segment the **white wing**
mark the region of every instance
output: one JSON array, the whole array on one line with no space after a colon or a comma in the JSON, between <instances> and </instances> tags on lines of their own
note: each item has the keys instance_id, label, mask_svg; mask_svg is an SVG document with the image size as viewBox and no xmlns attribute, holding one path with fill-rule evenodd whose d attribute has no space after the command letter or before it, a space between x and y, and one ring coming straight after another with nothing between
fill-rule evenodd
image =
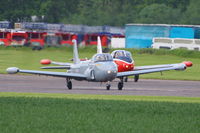
<instances>
[{"instance_id":1,"label":"white wing","mask_svg":"<svg viewBox=\"0 0 200 133\"><path fill-rule=\"evenodd\" d=\"M22 73L34 74L41 75L51 76L60 77L67 78L78 79L82 79L82 80L86 79L86 76L83 74L76 73L60 72L43 71L29 70L22 70L18 68L15 67L11 67L7 69L7 71L9 74Z\"/></svg>"},{"instance_id":2,"label":"white wing","mask_svg":"<svg viewBox=\"0 0 200 133\"><path fill-rule=\"evenodd\" d=\"M102 53L102 46L100 36L98 36L97 39L97 53Z\"/></svg>"},{"instance_id":3,"label":"white wing","mask_svg":"<svg viewBox=\"0 0 200 133\"><path fill-rule=\"evenodd\" d=\"M69 63L59 62L52 61L51 64L63 66L70 66L74 63Z\"/></svg>"},{"instance_id":4,"label":"white wing","mask_svg":"<svg viewBox=\"0 0 200 133\"><path fill-rule=\"evenodd\" d=\"M165 64L163 65L154 65L142 66L138 66L134 67L134 71L143 70L152 69L161 68L172 67L177 64Z\"/></svg>"},{"instance_id":5,"label":"white wing","mask_svg":"<svg viewBox=\"0 0 200 133\"><path fill-rule=\"evenodd\" d=\"M71 69L71 66L49 66L47 67L41 67L41 69Z\"/></svg>"}]
</instances>

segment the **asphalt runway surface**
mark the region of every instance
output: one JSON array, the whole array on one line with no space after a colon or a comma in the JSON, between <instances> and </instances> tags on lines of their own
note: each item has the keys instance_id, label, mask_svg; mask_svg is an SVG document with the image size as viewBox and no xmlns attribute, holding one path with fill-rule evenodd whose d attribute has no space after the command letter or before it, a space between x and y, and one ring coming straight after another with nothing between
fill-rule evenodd
<instances>
[{"instance_id":1,"label":"asphalt runway surface","mask_svg":"<svg viewBox=\"0 0 200 133\"><path fill-rule=\"evenodd\" d=\"M187 81L165 80L159 80L141 79L136 83L131 80L128 80L130 81L124 83L124 87L122 91L117 89L117 85L119 80L116 79L115 81L111 82L111 88L110 90L106 90L106 84L104 83L92 82L82 81L78 81L72 80L73 88L72 90L68 90L65 84L66 82L64 78L50 77L46 76L28 75L14 75L0 74L0 92L17 92L40 93L54 93L77 94L91 94L114 95L132 95L155 96L172 96L195 97L200 97L200 81Z\"/></svg>"}]
</instances>

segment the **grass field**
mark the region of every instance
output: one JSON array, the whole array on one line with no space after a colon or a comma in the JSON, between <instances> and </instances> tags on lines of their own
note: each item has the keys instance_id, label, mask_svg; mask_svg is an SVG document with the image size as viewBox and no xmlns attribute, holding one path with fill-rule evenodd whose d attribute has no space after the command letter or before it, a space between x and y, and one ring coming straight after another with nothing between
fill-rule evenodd
<instances>
[{"instance_id":1,"label":"grass field","mask_svg":"<svg viewBox=\"0 0 200 133\"><path fill-rule=\"evenodd\" d=\"M90 132L99 133L105 132L112 133L120 132L121 133L135 132L140 133L154 133L156 132L167 133L171 132L176 133L199 133L200 129L199 122L200 124L200 99L198 98L158 97L128 96L101 96L85 95L76 95L54 94L34 94L0 93L0 130L4 133L26 133L45 132L52 133L57 132L62 133L66 132L75 133L86 133ZM169 102L163 102L162 99L164 99Z\"/></svg>"},{"instance_id":2,"label":"grass field","mask_svg":"<svg viewBox=\"0 0 200 133\"><path fill-rule=\"evenodd\" d=\"M69 62L69 59L73 58L72 57L72 48L48 48L41 51L33 51L29 48L1 48L0 51L0 73L6 73L5 71L7 67L11 67L14 66L18 67L22 69L32 69L41 70L38 68L42 66L40 64L39 62L40 60L46 58L58 61L65 62ZM141 75L141 78L165 79L187 80L200 80L200 75L199 77L200 69L200 62L199 58L193 58L196 53L191 57L184 57L187 55L181 56L183 57L173 55L169 55L163 52L163 56L161 51L160 55L159 53L152 54L151 52L143 53L140 51L136 50L132 50L133 56L136 66L147 65L163 64L178 63L180 62L189 60L193 62L194 66L190 68L185 71L175 71L163 72L163 76L162 77L160 73ZM82 48L79 50L79 54L81 58L91 58L94 53L96 52L96 48L95 47L93 48Z\"/></svg>"}]
</instances>

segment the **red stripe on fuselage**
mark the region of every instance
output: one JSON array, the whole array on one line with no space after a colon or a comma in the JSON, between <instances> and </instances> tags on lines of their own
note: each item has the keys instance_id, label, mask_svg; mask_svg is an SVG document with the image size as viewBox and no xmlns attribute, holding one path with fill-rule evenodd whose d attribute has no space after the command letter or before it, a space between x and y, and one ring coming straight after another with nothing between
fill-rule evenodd
<instances>
[{"instance_id":1,"label":"red stripe on fuselage","mask_svg":"<svg viewBox=\"0 0 200 133\"><path fill-rule=\"evenodd\" d=\"M118 72L131 71L134 69L134 62L130 63L123 60L118 59L114 59L114 62L117 64L118 68Z\"/></svg>"}]
</instances>

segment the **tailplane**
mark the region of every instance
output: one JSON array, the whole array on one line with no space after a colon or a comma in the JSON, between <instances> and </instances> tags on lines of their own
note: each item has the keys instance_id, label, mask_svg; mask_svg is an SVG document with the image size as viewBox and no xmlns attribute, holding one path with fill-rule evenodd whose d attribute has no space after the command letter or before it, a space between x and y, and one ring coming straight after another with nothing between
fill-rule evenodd
<instances>
[{"instance_id":1,"label":"tailplane","mask_svg":"<svg viewBox=\"0 0 200 133\"><path fill-rule=\"evenodd\" d=\"M98 35L97 40L97 53L102 53L102 47L100 37Z\"/></svg>"},{"instance_id":2,"label":"tailplane","mask_svg":"<svg viewBox=\"0 0 200 133\"><path fill-rule=\"evenodd\" d=\"M77 43L77 42L74 38L74 40L72 40L73 44L73 60L74 64L76 64L80 63L79 54L78 56L78 51L77 46L78 48Z\"/></svg>"}]
</instances>

